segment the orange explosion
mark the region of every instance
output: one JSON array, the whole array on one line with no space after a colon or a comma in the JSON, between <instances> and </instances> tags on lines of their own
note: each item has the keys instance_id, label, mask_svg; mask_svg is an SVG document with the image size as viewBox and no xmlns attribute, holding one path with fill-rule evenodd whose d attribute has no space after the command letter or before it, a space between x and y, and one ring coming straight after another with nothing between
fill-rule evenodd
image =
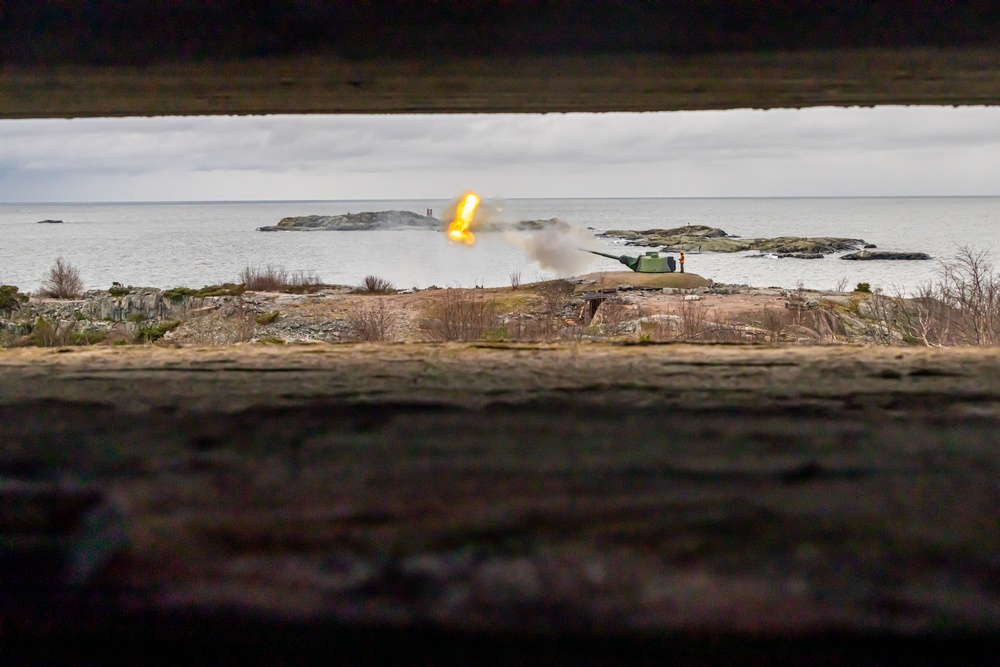
<instances>
[{"instance_id":1,"label":"orange explosion","mask_svg":"<svg viewBox=\"0 0 1000 667\"><path fill-rule=\"evenodd\" d=\"M448 236L450 240L457 242L462 242L472 246L475 242L475 236L469 229L475 213L480 202L479 196L471 192L465 195L459 204L456 210L455 218L450 224L448 228Z\"/></svg>"}]
</instances>

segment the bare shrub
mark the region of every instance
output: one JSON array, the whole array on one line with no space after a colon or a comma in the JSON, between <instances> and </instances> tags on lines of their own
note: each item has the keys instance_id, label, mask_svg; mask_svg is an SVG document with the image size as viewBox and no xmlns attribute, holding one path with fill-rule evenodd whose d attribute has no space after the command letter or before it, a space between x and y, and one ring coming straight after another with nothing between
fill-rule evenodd
<instances>
[{"instance_id":1,"label":"bare shrub","mask_svg":"<svg viewBox=\"0 0 1000 667\"><path fill-rule=\"evenodd\" d=\"M755 335L747 332L747 327L734 316L728 318L724 321L707 321L705 331L702 335L702 340L714 342L723 342L732 343L752 341L758 339Z\"/></svg>"},{"instance_id":2,"label":"bare shrub","mask_svg":"<svg viewBox=\"0 0 1000 667\"><path fill-rule=\"evenodd\" d=\"M776 309L765 306L760 315L760 326L767 334L768 340L773 343L780 341L787 325L787 314L782 310Z\"/></svg>"},{"instance_id":3,"label":"bare shrub","mask_svg":"<svg viewBox=\"0 0 1000 667\"><path fill-rule=\"evenodd\" d=\"M843 293L847 291L847 287L849 283L849 279L845 276L840 278L837 282L835 286L835 292Z\"/></svg>"},{"instance_id":4,"label":"bare shrub","mask_svg":"<svg viewBox=\"0 0 1000 667\"><path fill-rule=\"evenodd\" d=\"M59 257L50 269L48 277L41 286L40 295L46 297L64 299L73 299L79 297L83 290L83 282L80 276L79 270L61 257Z\"/></svg>"},{"instance_id":5,"label":"bare shrub","mask_svg":"<svg viewBox=\"0 0 1000 667\"><path fill-rule=\"evenodd\" d=\"M502 327L505 340L531 342L556 340L561 337L563 328L560 321L544 315L537 317L529 315L516 315L508 318Z\"/></svg>"},{"instance_id":6,"label":"bare shrub","mask_svg":"<svg viewBox=\"0 0 1000 667\"><path fill-rule=\"evenodd\" d=\"M311 272L299 271L292 274L290 279L286 283L284 291L294 293L310 293L318 291L326 287L319 275Z\"/></svg>"},{"instance_id":7,"label":"bare shrub","mask_svg":"<svg viewBox=\"0 0 1000 667\"><path fill-rule=\"evenodd\" d=\"M553 317L560 316L569 304L570 297L574 291L574 286L569 282L562 280L557 280L544 283L538 287L538 294L541 296L543 308L546 313Z\"/></svg>"},{"instance_id":8,"label":"bare shrub","mask_svg":"<svg viewBox=\"0 0 1000 667\"><path fill-rule=\"evenodd\" d=\"M512 271L509 276L510 280L510 284L513 290L517 290L521 286L522 282L522 277L520 271Z\"/></svg>"},{"instance_id":9,"label":"bare shrub","mask_svg":"<svg viewBox=\"0 0 1000 667\"><path fill-rule=\"evenodd\" d=\"M485 296L482 290L449 289L445 291L441 298L429 307L422 323L426 338L433 341L466 341L479 340L501 328L495 300Z\"/></svg>"},{"instance_id":10,"label":"bare shrub","mask_svg":"<svg viewBox=\"0 0 1000 667\"><path fill-rule=\"evenodd\" d=\"M942 276L939 286L937 297L942 303L950 307L948 327L955 343L980 346L1000 344L1000 277L995 272L987 251L977 251L969 246L961 248L953 263L942 267Z\"/></svg>"},{"instance_id":11,"label":"bare shrub","mask_svg":"<svg viewBox=\"0 0 1000 667\"><path fill-rule=\"evenodd\" d=\"M578 343L582 341L587 329L581 324L569 324L558 329L558 338L564 340Z\"/></svg>"},{"instance_id":12,"label":"bare shrub","mask_svg":"<svg viewBox=\"0 0 1000 667\"><path fill-rule=\"evenodd\" d=\"M69 332L61 330L61 323L57 321L53 323L43 317L39 316L36 320L28 339L32 345L40 347L52 347L61 346L69 344Z\"/></svg>"},{"instance_id":13,"label":"bare shrub","mask_svg":"<svg viewBox=\"0 0 1000 667\"><path fill-rule=\"evenodd\" d=\"M394 284L388 280L379 277L374 275L367 275L363 280L361 284L355 291L374 294L383 294L396 292L396 288Z\"/></svg>"},{"instance_id":14,"label":"bare shrub","mask_svg":"<svg viewBox=\"0 0 1000 667\"><path fill-rule=\"evenodd\" d=\"M941 346L958 344L961 340L960 336L962 315L961 310L943 301L940 285L926 284L919 288L916 296L908 299L898 290L895 297L900 306L897 310L894 324L899 330L905 342L930 346Z\"/></svg>"},{"instance_id":15,"label":"bare shrub","mask_svg":"<svg viewBox=\"0 0 1000 667\"><path fill-rule=\"evenodd\" d=\"M288 282L288 272L283 268L269 265L264 268L247 266L242 271L238 279L248 290L255 291L278 292L283 291Z\"/></svg>"},{"instance_id":16,"label":"bare shrub","mask_svg":"<svg viewBox=\"0 0 1000 667\"><path fill-rule=\"evenodd\" d=\"M397 324L396 314L389 308L385 301L381 299L373 303L358 304L349 311L347 316L348 328L348 339L352 341L381 342L393 340Z\"/></svg>"},{"instance_id":17,"label":"bare shrub","mask_svg":"<svg viewBox=\"0 0 1000 667\"><path fill-rule=\"evenodd\" d=\"M989 253L966 246L960 250L955 260L949 264L941 264L939 281L922 285L914 296L907 296L899 288L891 295L877 289L859 305L859 314L862 318L861 338L868 343L883 345L902 343L935 346L967 345L976 346L1000 346L1000 279L989 259Z\"/></svg>"},{"instance_id":18,"label":"bare shrub","mask_svg":"<svg viewBox=\"0 0 1000 667\"><path fill-rule=\"evenodd\" d=\"M672 315L659 316L655 315L645 316L645 319L639 323L639 337L640 341L647 340L658 342L671 342L678 339L678 328Z\"/></svg>"},{"instance_id":19,"label":"bare shrub","mask_svg":"<svg viewBox=\"0 0 1000 667\"><path fill-rule=\"evenodd\" d=\"M678 337L682 340L689 341L706 340L707 322L707 308L700 301L692 301L682 300L677 313L682 319L682 323Z\"/></svg>"}]
</instances>

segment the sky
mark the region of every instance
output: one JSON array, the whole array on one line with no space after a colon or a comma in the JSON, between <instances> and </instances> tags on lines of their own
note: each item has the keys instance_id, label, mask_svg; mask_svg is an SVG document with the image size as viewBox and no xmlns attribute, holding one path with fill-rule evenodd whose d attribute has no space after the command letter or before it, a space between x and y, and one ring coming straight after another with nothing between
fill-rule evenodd
<instances>
[{"instance_id":1,"label":"sky","mask_svg":"<svg viewBox=\"0 0 1000 667\"><path fill-rule=\"evenodd\" d=\"M0 120L0 202L449 199L469 189L496 198L629 197L1000 196L1000 107L888 107L581 114L217 116L137 118Z\"/></svg>"}]
</instances>

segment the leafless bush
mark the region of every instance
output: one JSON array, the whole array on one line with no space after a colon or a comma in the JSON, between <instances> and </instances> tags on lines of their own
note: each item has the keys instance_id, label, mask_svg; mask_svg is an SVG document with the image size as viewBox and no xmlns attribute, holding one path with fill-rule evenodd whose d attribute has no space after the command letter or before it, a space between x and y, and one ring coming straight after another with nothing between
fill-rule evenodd
<instances>
[{"instance_id":1,"label":"leafless bush","mask_svg":"<svg viewBox=\"0 0 1000 667\"><path fill-rule=\"evenodd\" d=\"M359 304L352 308L348 313L347 319L348 325L348 339L352 341L377 342L392 341L397 324L397 318L383 299L375 302Z\"/></svg>"},{"instance_id":2,"label":"leafless bush","mask_svg":"<svg viewBox=\"0 0 1000 667\"><path fill-rule=\"evenodd\" d=\"M39 316L36 320L28 339L32 345L40 347L54 347L68 344L70 338L68 330L63 330L60 322L51 322L43 317Z\"/></svg>"},{"instance_id":3,"label":"leafless bush","mask_svg":"<svg viewBox=\"0 0 1000 667\"><path fill-rule=\"evenodd\" d=\"M787 325L787 316L784 310L775 309L765 306L760 315L760 327L767 333L768 339L772 343L780 341L785 329Z\"/></svg>"},{"instance_id":4,"label":"leafless bush","mask_svg":"<svg viewBox=\"0 0 1000 667\"><path fill-rule=\"evenodd\" d=\"M686 341L706 340L707 322L707 308L700 301L692 301L682 300L676 314L677 314L683 319L679 333L679 338Z\"/></svg>"},{"instance_id":5,"label":"leafless bush","mask_svg":"<svg viewBox=\"0 0 1000 667\"><path fill-rule=\"evenodd\" d=\"M639 336L640 340L646 339L657 342L671 342L678 339L678 332L677 327L672 320L649 315L648 320L640 322L639 329Z\"/></svg>"},{"instance_id":6,"label":"leafless bush","mask_svg":"<svg viewBox=\"0 0 1000 667\"><path fill-rule=\"evenodd\" d=\"M282 291L288 283L289 275L285 268L268 265L264 268L247 266L241 271L238 281L244 285L247 290L257 291L278 292Z\"/></svg>"},{"instance_id":7,"label":"leafless bush","mask_svg":"<svg viewBox=\"0 0 1000 667\"><path fill-rule=\"evenodd\" d=\"M561 315L569 303L570 296L574 290L574 286L566 281L560 280L543 283L539 288L538 293L541 297L544 311L552 317L557 317Z\"/></svg>"},{"instance_id":8,"label":"leafless bush","mask_svg":"<svg viewBox=\"0 0 1000 667\"><path fill-rule=\"evenodd\" d=\"M873 344L887 345L901 342L931 346L967 345L978 346L1000 345L1000 277L996 273L987 252L964 247L959 252L954 262L941 265L939 281L926 284L919 288L915 296L908 296L898 289L891 296L878 289L860 303L858 311L862 319L861 339Z\"/></svg>"},{"instance_id":9,"label":"leafless bush","mask_svg":"<svg viewBox=\"0 0 1000 667\"><path fill-rule=\"evenodd\" d=\"M940 286L929 283L919 287L916 297L906 298L898 289L894 299L897 305L893 312L893 326L899 330L904 342L933 346L957 345L962 338L955 332L962 330L958 325L962 320L961 310L943 301Z\"/></svg>"},{"instance_id":10,"label":"leafless bush","mask_svg":"<svg viewBox=\"0 0 1000 667\"><path fill-rule=\"evenodd\" d=\"M951 309L947 328L958 344L989 346L1000 344L1000 277L996 274L987 251L977 251L967 245L960 250L954 262L943 266L941 272L941 280L937 296L940 301Z\"/></svg>"},{"instance_id":11,"label":"leafless bush","mask_svg":"<svg viewBox=\"0 0 1000 667\"><path fill-rule=\"evenodd\" d=\"M517 290L521 286L522 282L522 277L520 271L512 271L509 276L510 280L510 284L513 290Z\"/></svg>"},{"instance_id":12,"label":"leafless bush","mask_svg":"<svg viewBox=\"0 0 1000 667\"><path fill-rule=\"evenodd\" d=\"M837 282L835 286L835 291L841 293L846 292L849 284L849 279L845 276L840 278Z\"/></svg>"},{"instance_id":13,"label":"leafless bush","mask_svg":"<svg viewBox=\"0 0 1000 667\"><path fill-rule=\"evenodd\" d=\"M573 335L567 332L569 326L563 319L545 314L536 315L516 314L507 317L500 327L500 331L504 340L517 341L545 342L559 340Z\"/></svg>"},{"instance_id":14,"label":"leafless bush","mask_svg":"<svg viewBox=\"0 0 1000 667\"><path fill-rule=\"evenodd\" d=\"M363 280L361 284L355 291L367 293L378 294L394 293L396 289L395 285L388 280L374 275L367 275Z\"/></svg>"},{"instance_id":15,"label":"leafless bush","mask_svg":"<svg viewBox=\"0 0 1000 667\"><path fill-rule=\"evenodd\" d=\"M479 340L500 329L500 325L495 299L486 297L482 290L449 289L444 291L442 297L428 308L422 324L426 338L435 341L466 341Z\"/></svg>"},{"instance_id":16,"label":"leafless bush","mask_svg":"<svg viewBox=\"0 0 1000 667\"><path fill-rule=\"evenodd\" d=\"M41 286L40 295L45 297L65 299L73 299L79 297L83 290L83 283L78 269L65 260L60 256L50 269L48 277Z\"/></svg>"},{"instance_id":17,"label":"leafless bush","mask_svg":"<svg viewBox=\"0 0 1000 667\"><path fill-rule=\"evenodd\" d=\"M300 293L310 293L322 289L325 285L320 277L315 273L299 271L292 274L285 287L285 292Z\"/></svg>"}]
</instances>

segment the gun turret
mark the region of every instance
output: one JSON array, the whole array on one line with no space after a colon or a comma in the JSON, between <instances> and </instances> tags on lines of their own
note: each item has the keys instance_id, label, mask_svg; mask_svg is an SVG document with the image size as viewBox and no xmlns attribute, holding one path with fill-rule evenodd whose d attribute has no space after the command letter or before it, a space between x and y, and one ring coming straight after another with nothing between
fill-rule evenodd
<instances>
[{"instance_id":1,"label":"gun turret","mask_svg":"<svg viewBox=\"0 0 1000 667\"><path fill-rule=\"evenodd\" d=\"M638 263L638 258L625 255L618 256L607 253L597 251L580 249L586 252L616 260L627 266L633 271L637 271Z\"/></svg>"},{"instance_id":2,"label":"gun turret","mask_svg":"<svg viewBox=\"0 0 1000 667\"><path fill-rule=\"evenodd\" d=\"M614 255L602 252L580 248L582 251L616 260L625 265L634 272L653 273L659 273L674 272L676 268L676 262L672 256L662 255L655 251L651 251L637 257L633 257L626 255Z\"/></svg>"}]
</instances>

